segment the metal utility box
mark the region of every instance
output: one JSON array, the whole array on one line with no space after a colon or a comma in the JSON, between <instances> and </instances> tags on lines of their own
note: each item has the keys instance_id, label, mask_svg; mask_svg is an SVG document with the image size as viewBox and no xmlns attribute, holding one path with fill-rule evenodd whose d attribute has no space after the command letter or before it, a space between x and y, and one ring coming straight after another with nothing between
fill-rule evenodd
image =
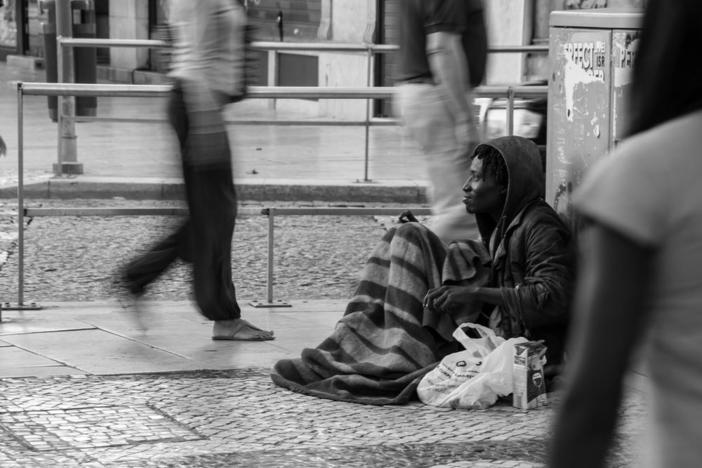
<instances>
[{"instance_id":1,"label":"metal utility box","mask_svg":"<svg viewBox=\"0 0 702 468\"><path fill-rule=\"evenodd\" d=\"M594 9L596 10L558 11L552 13L550 19L549 55L551 65L548 96L548 115L546 181L546 199L563 217L570 218L570 195L592 163L605 155L622 139L626 123L626 100L631 78L632 65L637 51L642 11L633 9Z\"/></svg>"}]
</instances>

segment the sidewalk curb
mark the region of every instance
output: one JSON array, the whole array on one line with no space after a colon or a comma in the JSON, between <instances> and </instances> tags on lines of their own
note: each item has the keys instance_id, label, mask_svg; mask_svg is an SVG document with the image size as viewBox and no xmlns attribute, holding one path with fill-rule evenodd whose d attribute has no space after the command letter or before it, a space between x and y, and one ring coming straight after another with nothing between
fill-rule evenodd
<instances>
[{"instance_id":1,"label":"sidewalk curb","mask_svg":"<svg viewBox=\"0 0 702 468\"><path fill-rule=\"evenodd\" d=\"M363 182L352 182L341 180L280 179L235 179L239 199L249 201L322 201L375 202L421 204L427 203L427 192L424 182L402 180ZM24 185L24 196L29 199L102 199L119 197L129 199L177 200L183 198L184 188L182 180L175 178L138 178L81 176L57 177L40 182L28 183ZM17 186L0 186L0 199L12 199L17 197Z\"/></svg>"}]
</instances>

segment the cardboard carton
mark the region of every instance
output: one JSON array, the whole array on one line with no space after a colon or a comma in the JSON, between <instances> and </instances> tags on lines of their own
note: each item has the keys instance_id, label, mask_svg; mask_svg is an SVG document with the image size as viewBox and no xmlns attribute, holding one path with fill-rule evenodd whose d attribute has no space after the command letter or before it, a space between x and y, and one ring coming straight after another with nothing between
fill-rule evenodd
<instances>
[{"instance_id":1,"label":"cardboard carton","mask_svg":"<svg viewBox=\"0 0 702 468\"><path fill-rule=\"evenodd\" d=\"M516 344L513 368L513 406L524 410L536 408L548 404L545 382L544 371L545 357L546 347L543 343L530 341L525 343Z\"/></svg>"}]
</instances>

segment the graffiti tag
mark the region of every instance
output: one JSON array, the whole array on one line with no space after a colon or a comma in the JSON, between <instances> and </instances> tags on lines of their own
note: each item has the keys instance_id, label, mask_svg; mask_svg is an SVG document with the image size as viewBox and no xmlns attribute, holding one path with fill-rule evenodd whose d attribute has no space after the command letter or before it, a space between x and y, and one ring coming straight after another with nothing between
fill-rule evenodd
<instances>
[{"instance_id":1,"label":"graffiti tag","mask_svg":"<svg viewBox=\"0 0 702 468\"><path fill-rule=\"evenodd\" d=\"M585 71L589 75L600 80L604 80L606 63L606 58L605 43L602 41L596 41L592 42L576 42L564 44L564 51L566 56L571 62Z\"/></svg>"}]
</instances>

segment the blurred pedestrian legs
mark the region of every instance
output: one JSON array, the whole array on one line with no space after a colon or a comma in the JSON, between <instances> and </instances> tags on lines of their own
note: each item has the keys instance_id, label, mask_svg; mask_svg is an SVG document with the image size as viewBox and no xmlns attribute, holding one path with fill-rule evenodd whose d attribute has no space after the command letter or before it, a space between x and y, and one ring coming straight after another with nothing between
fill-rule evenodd
<instances>
[{"instance_id":1,"label":"blurred pedestrian legs","mask_svg":"<svg viewBox=\"0 0 702 468\"><path fill-rule=\"evenodd\" d=\"M444 243L459 240L466 240L472 227L470 219L465 216L461 188L468 175L471 155L478 142L478 134L472 102L471 89L482 82L485 71L487 52L487 37L481 0L406 0L399 9L400 41L397 106L405 128L425 155L429 170L430 198L433 215L430 227Z\"/></svg>"},{"instance_id":2,"label":"blurred pedestrian legs","mask_svg":"<svg viewBox=\"0 0 702 468\"><path fill-rule=\"evenodd\" d=\"M222 114L223 105L242 99L245 88L245 51L246 12L238 0L171 0L169 7L169 21L173 27L175 40L171 75L175 81L168 107L170 123L178 138L182 163L189 217L179 228L128 264L123 278L130 293L136 298L142 297L147 287L178 258L192 264L194 298L201 313L214 322L212 339L254 341L273 339L273 333L261 329L242 319L232 280L231 265L231 244L235 223L237 203L233 180L230 148Z\"/></svg>"}]
</instances>

